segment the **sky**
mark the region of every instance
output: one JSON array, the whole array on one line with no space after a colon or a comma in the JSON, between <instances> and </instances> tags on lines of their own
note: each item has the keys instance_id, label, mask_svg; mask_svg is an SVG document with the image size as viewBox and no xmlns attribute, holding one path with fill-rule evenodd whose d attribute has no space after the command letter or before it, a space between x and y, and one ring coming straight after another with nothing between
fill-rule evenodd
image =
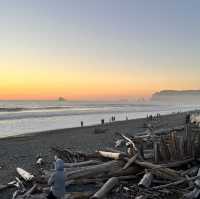
<instances>
[{"instance_id":1,"label":"sky","mask_svg":"<svg viewBox=\"0 0 200 199\"><path fill-rule=\"evenodd\" d=\"M170 0L166 1L154 0L57 0L0 0L0 99L55 99L61 96L70 100L109 100L147 98L153 93L165 89L200 89L200 60L199 56L200 50L200 0Z\"/></svg>"}]
</instances>

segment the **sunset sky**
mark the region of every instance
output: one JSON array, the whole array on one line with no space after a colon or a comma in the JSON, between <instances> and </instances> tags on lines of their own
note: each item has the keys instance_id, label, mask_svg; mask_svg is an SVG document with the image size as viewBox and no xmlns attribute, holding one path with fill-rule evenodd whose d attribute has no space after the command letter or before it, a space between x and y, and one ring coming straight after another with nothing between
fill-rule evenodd
<instances>
[{"instance_id":1,"label":"sunset sky","mask_svg":"<svg viewBox=\"0 0 200 199\"><path fill-rule=\"evenodd\" d=\"M169 0L165 1L157 0L4 0L0 0L0 99L55 99L61 96L71 100L88 99L97 100L106 99L131 99L150 96L153 92L165 89L200 89L200 0Z\"/></svg>"}]
</instances>

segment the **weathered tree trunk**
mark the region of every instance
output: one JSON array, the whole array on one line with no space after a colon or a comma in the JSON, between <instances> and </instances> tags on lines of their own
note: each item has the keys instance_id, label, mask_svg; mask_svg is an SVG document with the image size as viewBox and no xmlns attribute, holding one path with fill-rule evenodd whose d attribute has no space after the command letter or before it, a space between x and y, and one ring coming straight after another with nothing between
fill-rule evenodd
<instances>
[{"instance_id":1,"label":"weathered tree trunk","mask_svg":"<svg viewBox=\"0 0 200 199\"><path fill-rule=\"evenodd\" d=\"M188 159L182 160L166 163L168 164L161 164L159 165L163 167L174 168L179 167L187 164L193 161L194 159L195 158L190 158Z\"/></svg>"},{"instance_id":2,"label":"weathered tree trunk","mask_svg":"<svg viewBox=\"0 0 200 199\"><path fill-rule=\"evenodd\" d=\"M184 125L180 126L179 126L172 128L166 128L160 129L153 131L154 134L159 136L160 135L168 134L169 132L176 131L180 131L184 130L185 126L184 128Z\"/></svg>"},{"instance_id":3,"label":"weathered tree trunk","mask_svg":"<svg viewBox=\"0 0 200 199\"><path fill-rule=\"evenodd\" d=\"M127 169L130 165L132 165L137 158L138 156L138 154L136 154L131 158L130 158L123 168L123 170Z\"/></svg>"},{"instance_id":4,"label":"weathered tree trunk","mask_svg":"<svg viewBox=\"0 0 200 199\"><path fill-rule=\"evenodd\" d=\"M32 174L28 172L21 168L17 168L16 170L19 175L26 181L31 181L34 177Z\"/></svg>"},{"instance_id":5,"label":"weathered tree trunk","mask_svg":"<svg viewBox=\"0 0 200 199\"><path fill-rule=\"evenodd\" d=\"M13 185L5 184L7 185L0 185L0 191L4 190L8 188L13 187Z\"/></svg>"},{"instance_id":6,"label":"weathered tree trunk","mask_svg":"<svg viewBox=\"0 0 200 199\"><path fill-rule=\"evenodd\" d=\"M117 161L113 160L115 161L111 161L98 165L90 166L85 168L81 168L78 170L70 172L65 174L65 177L67 180L74 179L89 177L93 178L99 176L97 175L101 175L104 176L105 174L108 175L112 173L114 173L119 170L123 167L124 163L123 161Z\"/></svg>"},{"instance_id":7,"label":"weathered tree trunk","mask_svg":"<svg viewBox=\"0 0 200 199\"><path fill-rule=\"evenodd\" d=\"M31 195L27 198L25 199L46 199L47 197L47 195L43 193L41 194L37 194ZM23 195L20 195L15 198L17 199L24 199Z\"/></svg>"},{"instance_id":8,"label":"weathered tree trunk","mask_svg":"<svg viewBox=\"0 0 200 199\"><path fill-rule=\"evenodd\" d=\"M92 165L94 165L102 163L101 161L97 160L89 160L87 161L72 163L64 163L65 168L82 167Z\"/></svg>"},{"instance_id":9,"label":"weathered tree trunk","mask_svg":"<svg viewBox=\"0 0 200 199\"><path fill-rule=\"evenodd\" d=\"M182 183L193 181L197 179L200 179L200 176L194 176L196 177L192 177L188 179L185 178L171 183L163 185L152 187L152 190L156 190L163 189L173 186L176 186L180 184L184 184Z\"/></svg>"},{"instance_id":10,"label":"weathered tree trunk","mask_svg":"<svg viewBox=\"0 0 200 199\"><path fill-rule=\"evenodd\" d=\"M30 196L37 188L37 184L35 184L22 196L25 198L31 197Z\"/></svg>"},{"instance_id":11,"label":"weathered tree trunk","mask_svg":"<svg viewBox=\"0 0 200 199\"><path fill-rule=\"evenodd\" d=\"M176 171L172 169L166 168L161 167L160 165L156 165L152 163L148 162L142 162L137 160L134 162L138 165L148 169L151 169L152 174L156 175L157 176L168 180L172 180L172 181L180 179L180 177Z\"/></svg>"},{"instance_id":12,"label":"weathered tree trunk","mask_svg":"<svg viewBox=\"0 0 200 199\"><path fill-rule=\"evenodd\" d=\"M92 199L100 199L105 197L119 182L119 179L117 177L113 177L111 178L102 186L100 190L95 193L91 198Z\"/></svg>"}]
</instances>

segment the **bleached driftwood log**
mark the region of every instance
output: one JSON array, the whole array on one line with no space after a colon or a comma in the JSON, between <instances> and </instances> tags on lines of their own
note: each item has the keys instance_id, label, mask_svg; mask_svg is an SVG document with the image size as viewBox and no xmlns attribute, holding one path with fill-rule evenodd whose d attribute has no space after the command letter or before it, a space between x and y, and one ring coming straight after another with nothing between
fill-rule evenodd
<instances>
[{"instance_id":1,"label":"bleached driftwood log","mask_svg":"<svg viewBox=\"0 0 200 199\"><path fill-rule=\"evenodd\" d=\"M116 153L112 152L101 151L97 151L98 154L103 157L112 159L117 160L122 159L126 156L125 155L124 153L118 153L114 152Z\"/></svg>"},{"instance_id":2,"label":"bleached driftwood log","mask_svg":"<svg viewBox=\"0 0 200 199\"><path fill-rule=\"evenodd\" d=\"M102 186L100 190L95 193L91 198L92 199L100 199L105 197L119 182L119 179L117 177L113 177L111 178Z\"/></svg>"},{"instance_id":3,"label":"bleached driftwood log","mask_svg":"<svg viewBox=\"0 0 200 199\"><path fill-rule=\"evenodd\" d=\"M78 170L70 172L65 174L65 177L67 180L72 179L76 179L80 178L89 177L93 178L98 176L99 174L103 175L107 174L108 175L114 173L118 170L119 170L123 167L124 163L123 161L118 161L114 160L112 161L106 162L102 164L98 165L90 166L85 168L81 168Z\"/></svg>"},{"instance_id":4,"label":"bleached driftwood log","mask_svg":"<svg viewBox=\"0 0 200 199\"><path fill-rule=\"evenodd\" d=\"M128 159L128 161L123 168L123 170L127 169L130 165L132 165L137 158L138 156L138 154L135 154L132 158Z\"/></svg>"},{"instance_id":5,"label":"bleached driftwood log","mask_svg":"<svg viewBox=\"0 0 200 199\"><path fill-rule=\"evenodd\" d=\"M193 181L197 179L200 179L200 176L194 176L196 177L192 177L188 179L189 178L185 178L171 183L158 186L153 187L150 189L155 190L156 190L168 188L170 187L179 185L184 183L187 182Z\"/></svg>"},{"instance_id":6,"label":"bleached driftwood log","mask_svg":"<svg viewBox=\"0 0 200 199\"><path fill-rule=\"evenodd\" d=\"M17 168L16 170L19 175L26 181L31 181L34 177L35 176L21 168Z\"/></svg>"},{"instance_id":7,"label":"bleached driftwood log","mask_svg":"<svg viewBox=\"0 0 200 199\"><path fill-rule=\"evenodd\" d=\"M150 186L153 179L153 176L151 172L146 172L143 177L138 184L138 186L148 188Z\"/></svg>"}]
</instances>

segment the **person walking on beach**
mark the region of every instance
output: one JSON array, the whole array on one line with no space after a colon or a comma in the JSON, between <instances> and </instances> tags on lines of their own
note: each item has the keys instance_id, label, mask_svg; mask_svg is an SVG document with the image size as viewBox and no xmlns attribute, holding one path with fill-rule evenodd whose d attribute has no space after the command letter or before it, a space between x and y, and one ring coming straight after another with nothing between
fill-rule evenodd
<instances>
[{"instance_id":1,"label":"person walking on beach","mask_svg":"<svg viewBox=\"0 0 200 199\"><path fill-rule=\"evenodd\" d=\"M55 156L55 171L51 176L48 181L48 185L51 186L50 191L47 197L49 199L62 199L64 196L65 192L65 188L64 171L64 163L62 159L58 158L58 156Z\"/></svg>"}]
</instances>

